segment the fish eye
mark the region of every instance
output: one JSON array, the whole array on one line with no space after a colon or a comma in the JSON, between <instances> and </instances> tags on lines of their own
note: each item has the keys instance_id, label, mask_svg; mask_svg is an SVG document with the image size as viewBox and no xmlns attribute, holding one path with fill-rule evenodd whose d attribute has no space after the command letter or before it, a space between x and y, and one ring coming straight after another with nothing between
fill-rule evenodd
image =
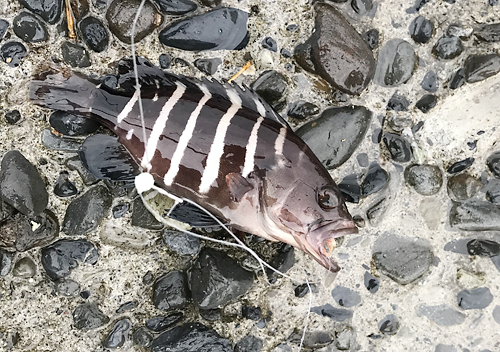
<instances>
[{"instance_id":1,"label":"fish eye","mask_svg":"<svg viewBox=\"0 0 500 352\"><path fill-rule=\"evenodd\" d=\"M329 189L324 189L319 192L318 197L318 203L322 209L331 209L335 208L339 205L338 198L334 191L333 191Z\"/></svg>"}]
</instances>

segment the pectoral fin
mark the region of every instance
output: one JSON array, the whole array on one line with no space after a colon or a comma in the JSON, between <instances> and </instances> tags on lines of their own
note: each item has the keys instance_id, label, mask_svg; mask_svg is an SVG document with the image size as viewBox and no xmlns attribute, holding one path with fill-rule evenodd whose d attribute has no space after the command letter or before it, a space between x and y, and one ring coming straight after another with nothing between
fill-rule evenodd
<instances>
[{"instance_id":1,"label":"pectoral fin","mask_svg":"<svg viewBox=\"0 0 500 352\"><path fill-rule=\"evenodd\" d=\"M250 191L254 188L247 179L242 176L241 174L237 173L230 173L226 175L226 182L227 184L233 199L235 202L239 202L246 193Z\"/></svg>"}]
</instances>

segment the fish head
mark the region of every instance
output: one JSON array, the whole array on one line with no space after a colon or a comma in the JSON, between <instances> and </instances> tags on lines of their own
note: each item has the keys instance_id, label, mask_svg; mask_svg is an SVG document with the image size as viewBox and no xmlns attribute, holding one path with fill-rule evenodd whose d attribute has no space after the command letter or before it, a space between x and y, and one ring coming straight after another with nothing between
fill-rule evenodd
<instances>
[{"instance_id":1,"label":"fish head","mask_svg":"<svg viewBox=\"0 0 500 352\"><path fill-rule=\"evenodd\" d=\"M321 174L312 174L302 178L295 178L294 180L274 182L272 175L265 179L263 200L265 205L267 221L271 222L270 227L278 228L273 232L278 234L275 238L293 245L313 256L321 265L333 272L340 270L337 264L331 257L336 243L335 239L345 235L357 233L357 229L348 211L338 187L326 171ZM278 173L275 179L282 179Z\"/></svg>"}]
</instances>

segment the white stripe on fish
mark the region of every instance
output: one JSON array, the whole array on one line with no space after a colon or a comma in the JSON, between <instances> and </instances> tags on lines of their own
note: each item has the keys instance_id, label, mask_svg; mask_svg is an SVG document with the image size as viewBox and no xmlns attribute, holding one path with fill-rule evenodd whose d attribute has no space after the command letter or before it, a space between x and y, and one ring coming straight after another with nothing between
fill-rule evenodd
<instances>
[{"instance_id":1,"label":"white stripe on fish","mask_svg":"<svg viewBox=\"0 0 500 352\"><path fill-rule=\"evenodd\" d=\"M120 112L117 117L117 121L118 125L120 123L129 115L133 108L135 104L138 100L140 96L140 90L136 90L131 98L127 103L121 112Z\"/></svg>"},{"instance_id":2,"label":"white stripe on fish","mask_svg":"<svg viewBox=\"0 0 500 352\"><path fill-rule=\"evenodd\" d=\"M283 155L283 147L285 142L287 130L288 129L284 127L280 127L280 132L275 141L275 154L278 155Z\"/></svg>"},{"instance_id":3,"label":"white stripe on fish","mask_svg":"<svg viewBox=\"0 0 500 352\"><path fill-rule=\"evenodd\" d=\"M257 120L252 129L246 148L244 166L242 174L243 177L247 177L254 169L255 163L254 159L257 146L258 138L258 131L261 124L264 120L264 116L260 116Z\"/></svg>"}]
</instances>

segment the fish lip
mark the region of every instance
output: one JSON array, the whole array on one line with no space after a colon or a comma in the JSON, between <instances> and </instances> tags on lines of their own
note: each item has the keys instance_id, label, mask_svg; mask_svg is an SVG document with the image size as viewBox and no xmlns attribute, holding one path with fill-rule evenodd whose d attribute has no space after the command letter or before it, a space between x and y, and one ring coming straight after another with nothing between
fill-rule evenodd
<instances>
[{"instance_id":1,"label":"fish lip","mask_svg":"<svg viewBox=\"0 0 500 352\"><path fill-rule=\"evenodd\" d=\"M321 223L309 231L309 236L320 236L322 242L327 239L332 238L336 238L341 237L347 235L358 233L358 229L357 228L352 220L346 220L343 219L332 222L325 223Z\"/></svg>"}]
</instances>

